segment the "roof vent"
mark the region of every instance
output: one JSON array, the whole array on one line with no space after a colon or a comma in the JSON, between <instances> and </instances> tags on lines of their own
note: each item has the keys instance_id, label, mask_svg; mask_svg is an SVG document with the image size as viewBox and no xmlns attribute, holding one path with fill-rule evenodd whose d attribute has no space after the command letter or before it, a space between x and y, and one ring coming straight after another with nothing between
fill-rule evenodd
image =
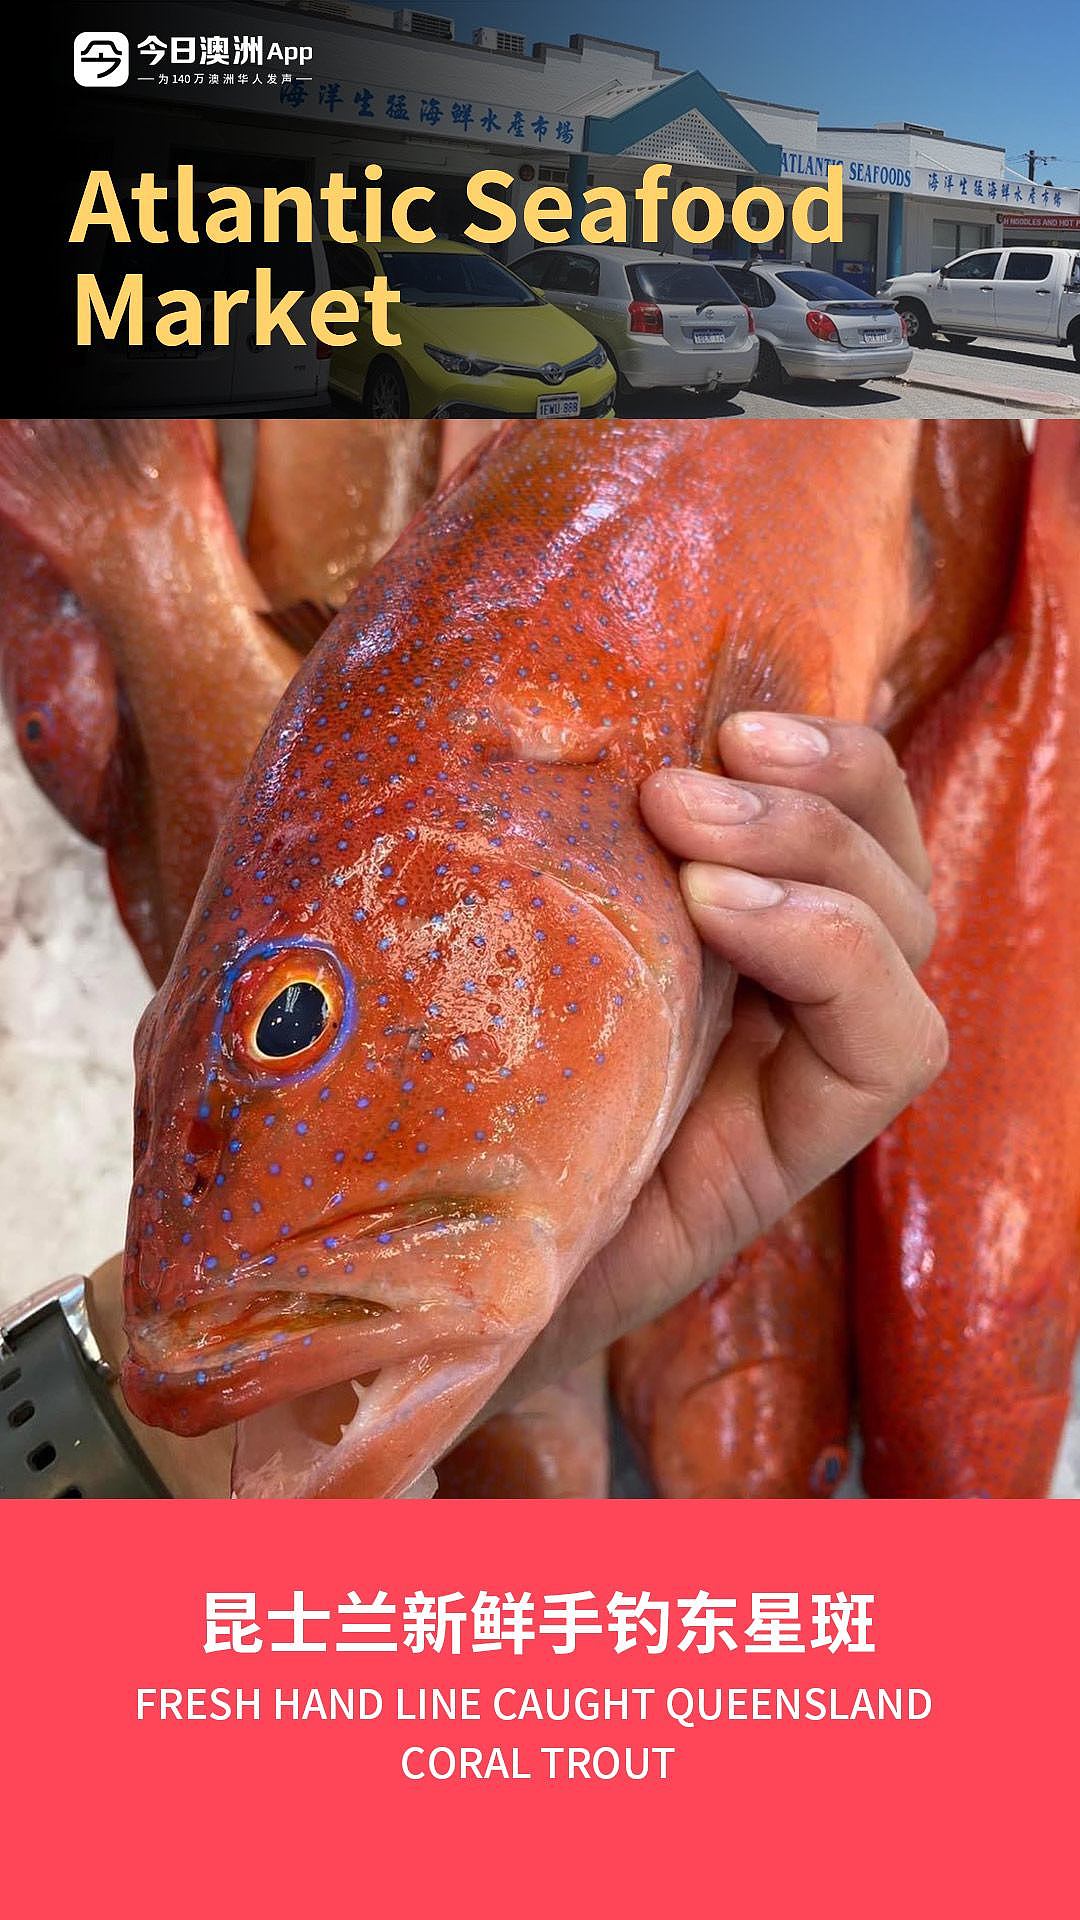
<instances>
[{"instance_id":1,"label":"roof vent","mask_svg":"<svg viewBox=\"0 0 1080 1920\"><path fill-rule=\"evenodd\" d=\"M454 24L451 18L414 10L398 10L394 17L394 26L397 31L434 41L449 42L454 41Z\"/></svg>"},{"instance_id":2,"label":"roof vent","mask_svg":"<svg viewBox=\"0 0 1080 1920\"><path fill-rule=\"evenodd\" d=\"M477 27L473 34L473 46L515 57L524 57L526 52L525 38L523 34L511 32L494 27Z\"/></svg>"}]
</instances>

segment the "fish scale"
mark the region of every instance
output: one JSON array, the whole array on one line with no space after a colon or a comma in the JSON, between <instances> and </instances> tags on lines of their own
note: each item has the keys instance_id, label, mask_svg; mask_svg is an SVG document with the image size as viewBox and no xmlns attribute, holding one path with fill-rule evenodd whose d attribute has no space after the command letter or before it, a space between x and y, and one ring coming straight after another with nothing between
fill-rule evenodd
<instances>
[{"instance_id":1,"label":"fish scale","mask_svg":"<svg viewBox=\"0 0 1080 1920\"><path fill-rule=\"evenodd\" d=\"M173 965L137 1036L137 1174L128 1232L125 1391L139 1415L188 1433L240 1418L234 1484L241 1493L389 1494L403 1489L460 1434L557 1305L586 1261L617 1229L694 1094L730 1016L731 970L703 957L668 860L642 826L635 786L656 765L709 756L713 719L762 698L859 716L924 599L911 512L918 430L911 424L755 426L754 437L700 423L612 423L587 433L508 428L418 517L329 629L282 700L229 813ZM299 978L317 984L327 1011L323 1032L295 1068L254 1057L251 1039L265 1006ZM44 429L0 478L23 519L39 527L57 488ZM149 459L160 422L124 424ZM860 497L859 540L850 539L849 494Z\"/></svg>"}]
</instances>

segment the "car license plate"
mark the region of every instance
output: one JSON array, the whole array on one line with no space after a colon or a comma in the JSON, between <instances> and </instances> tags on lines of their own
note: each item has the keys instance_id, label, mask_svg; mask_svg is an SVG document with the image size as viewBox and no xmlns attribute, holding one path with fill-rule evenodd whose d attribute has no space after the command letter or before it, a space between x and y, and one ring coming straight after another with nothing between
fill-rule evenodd
<instances>
[{"instance_id":1,"label":"car license plate","mask_svg":"<svg viewBox=\"0 0 1080 1920\"><path fill-rule=\"evenodd\" d=\"M864 343L869 346L873 346L889 344L894 339L889 330L883 329L863 330L862 337Z\"/></svg>"},{"instance_id":2,"label":"car license plate","mask_svg":"<svg viewBox=\"0 0 1080 1920\"><path fill-rule=\"evenodd\" d=\"M725 330L713 328L700 328L692 330L692 343L697 346L715 346L723 344L727 336Z\"/></svg>"},{"instance_id":3,"label":"car license plate","mask_svg":"<svg viewBox=\"0 0 1080 1920\"><path fill-rule=\"evenodd\" d=\"M577 417L580 413L581 407L580 395L574 394L558 397L538 398L535 417L560 419Z\"/></svg>"}]
</instances>

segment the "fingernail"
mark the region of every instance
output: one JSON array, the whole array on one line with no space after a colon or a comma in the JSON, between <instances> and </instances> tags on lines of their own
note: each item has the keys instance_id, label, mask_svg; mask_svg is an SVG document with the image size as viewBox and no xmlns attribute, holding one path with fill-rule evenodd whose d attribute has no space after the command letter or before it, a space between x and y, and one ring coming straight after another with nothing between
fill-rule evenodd
<instances>
[{"instance_id":1,"label":"fingernail","mask_svg":"<svg viewBox=\"0 0 1080 1920\"><path fill-rule=\"evenodd\" d=\"M684 871L686 888L692 900L700 906L739 910L763 908L778 904L785 897L786 889L781 882L737 869L702 863L689 863Z\"/></svg>"},{"instance_id":2,"label":"fingernail","mask_svg":"<svg viewBox=\"0 0 1080 1920\"><path fill-rule=\"evenodd\" d=\"M756 755L764 761L785 766L809 765L827 756L830 750L828 735L815 726L783 716L769 714L739 715L733 717L734 724L751 745Z\"/></svg>"},{"instance_id":3,"label":"fingernail","mask_svg":"<svg viewBox=\"0 0 1080 1920\"><path fill-rule=\"evenodd\" d=\"M759 795L721 777L701 772L681 771L669 777L675 793L691 819L702 823L725 824L749 821L763 812L763 803Z\"/></svg>"}]
</instances>

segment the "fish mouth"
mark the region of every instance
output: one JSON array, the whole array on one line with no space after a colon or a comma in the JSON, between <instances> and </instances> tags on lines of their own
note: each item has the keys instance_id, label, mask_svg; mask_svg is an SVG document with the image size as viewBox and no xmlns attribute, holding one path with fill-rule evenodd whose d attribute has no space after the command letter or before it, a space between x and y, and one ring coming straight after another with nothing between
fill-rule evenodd
<instances>
[{"instance_id":1,"label":"fish mouth","mask_svg":"<svg viewBox=\"0 0 1080 1920\"><path fill-rule=\"evenodd\" d=\"M288 1259L255 1257L230 1271L212 1297L166 1314L144 1314L131 1323L123 1377L124 1396L139 1419L191 1436L237 1422L234 1491L248 1497L377 1497L404 1491L457 1436L550 1312L555 1300L553 1241L546 1221L534 1215L493 1210L490 1203L409 1203L305 1231L289 1241ZM316 1258L319 1268L303 1283L297 1270ZM524 1310L525 1296L542 1304Z\"/></svg>"},{"instance_id":2,"label":"fish mouth","mask_svg":"<svg viewBox=\"0 0 1080 1920\"><path fill-rule=\"evenodd\" d=\"M293 1235L282 1249L270 1249L239 1262L215 1282L213 1294L159 1316L156 1311L129 1323L129 1357L161 1390L211 1389L204 1397L212 1403L216 1389L225 1407L221 1418L183 1426L191 1432L239 1416L246 1393L243 1385L253 1365L271 1370L258 1381L258 1399L265 1401L282 1366L303 1355L346 1349L351 1357L376 1363L417 1343L467 1335L471 1303L465 1290L432 1280L418 1298L415 1270L429 1259L433 1243L453 1239L460 1253L474 1233L497 1224L491 1208L464 1201L407 1201L383 1208L361 1210ZM407 1266L404 1284L395 1274L403 1256ZM205 1272L196 1258L193 1276Z\"/></svg>"}]
</instances>

